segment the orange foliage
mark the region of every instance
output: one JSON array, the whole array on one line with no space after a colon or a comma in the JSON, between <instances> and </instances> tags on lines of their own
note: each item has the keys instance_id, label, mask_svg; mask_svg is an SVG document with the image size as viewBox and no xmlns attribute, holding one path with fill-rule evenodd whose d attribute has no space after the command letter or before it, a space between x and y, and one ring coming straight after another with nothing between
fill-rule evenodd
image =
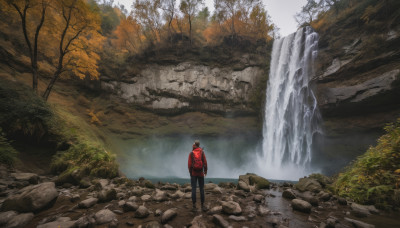
<instances>
[{"instance_id":1,"label":"orange foliage","mask_svg":"<svg viewBox=\"0 0 400 228\"><path fill-rule=\"evenodd\" d=\"M125 19L122 19L119 26L118 26L114 32L115 37L117 38L113 40L113 45L114 45L118 48L125 50L132 54L139 53L142 48L142 45L145 39L145 38L142 34L141 27L136 21L135 19L130 16Z\"/></svg>"}]
</instances>

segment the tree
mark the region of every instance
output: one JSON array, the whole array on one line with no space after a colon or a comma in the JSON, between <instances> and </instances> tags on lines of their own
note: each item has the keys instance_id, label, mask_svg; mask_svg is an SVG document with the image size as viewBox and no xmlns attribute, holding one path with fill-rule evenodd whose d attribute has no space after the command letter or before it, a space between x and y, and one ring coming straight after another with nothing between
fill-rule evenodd
<instances>
[{"instance_id":1,"label":"tree","mask_svg":"<svg viewBox=\"0 0 400 228\"><path fill-rule=\"evenodd\" d=\"M323 8L321 4L323 4L323 0L317 3L315 0L307 0L307 1L306 5L304 5L299 13L296 13L295 18L297 22L300 26L309 25L315 20L320 12L321 9Z\"/></svg>"},{"instance_id":2,"label":"tree","mask_svg":"<svg viewBox=\"0 0 400 228\"><path fill-rule=\"evenodd\" d=\"M183 14L188 18L189 26L189 34L190 44L192 44L192 21L197 12L200 5L204 3L203 2L202 0L182 0L180 5L180 9Z\"/></svg>"},{"instance_id":3,"label":"tree","mask_svg":"<svg viewBox=\"0 0 400 228\"><path fill-rule=\"evenodd\" d=\"M171 25L176 13L176 9L175 4L176 6L176 0L162 0L162 4L161 7L164 13L163 14L163 15L165 19L168 24L168 37L170 38L171 44L172 42L172 36L171 27L173 30L173 27Z\"/></svg>"},{"instance_id":4,"label":"tree","mask_svg":"<svg viewBox=\"0 0 400 228\"><path fill-rule=\"evenodd\" d=\"M47 100L55 83L62 73L68 71L81 78L88 76L91 78L98 78L99 74L97 70L97 62L99 58L97 51L101 50L103 38L99 32L100 30L100 20L99 15L92 11L90 9L84 0L59 0L54 2L54 6L52 22L52 26L49 26L49 37L58 48L56 50L58 57L55 63L56 65L56 69L43 95L43 99Z\"/></svg>"},{"instance_id":5,"label":"tree","mask_svg":"<svg viewBox=\"0 0 400 228\"><path fill-rule=\"evenodd\" d=\"M129 16L125 19L121 20L121 22L119 26L115 29L114 34L116 38L113 43L117 47L128 51L129 53L134 54L135 54L141 51L143 41L141 27L132 16Z\"/></svg>"},{"instance_id":6,"label":"tree","mask_svg":"<svg viewBox=\"0 0 400 228\"><path fill-rule=\"evenodd\" d=\"M45 20L46 15L46 11L48 7L48 3L47 0L27 0L23 1L11 0L7 0L8 5L15 9L20 17L22 29L25 41L28 47L29 55L31 61L32 81L32 88L37 95L38 92L38 50L39 36Z\"/></svg>"},{"instance_id":7,"label":"tree","mask_svg":"<svg viewBox=\"0 0 400 228\"><path fill-rule=\"evenodd\" d=\"M133 5L133 14L136 21L140 24L143 29L144 34L151 44L154 44L155 42L160 40L160 29L162 24L162 20L161 15L159 11L161 8L161 0L136 0Z\"/></svg>"},{"instance_id":8,"label":"tree","mask_svg":"<svg viewBox=\"0 0 400 228\"><path fill-rule=\"evenodd\" d=\"M257 39L261 39L263 38L268 40L272 38L269 35L270 32L274 33L274 26L270 21L269 15L267 15L267 11L263 8L261 4L257 4L252 10L250 14L250 34Z\"/></svg>"}]
</instances>

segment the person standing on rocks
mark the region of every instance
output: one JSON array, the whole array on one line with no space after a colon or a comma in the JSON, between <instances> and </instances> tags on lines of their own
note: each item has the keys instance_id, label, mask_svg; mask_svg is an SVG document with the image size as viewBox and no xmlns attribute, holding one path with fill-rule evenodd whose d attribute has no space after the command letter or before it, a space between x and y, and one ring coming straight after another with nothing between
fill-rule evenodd
<instances>
[{"instance_id":1,"label":"person standing on rocks","mask_svg":"<svg viewBox=\"0 0 400 228\"><path fill-rule=\"evenodd\" d=\"M193 148L192 152L190 152L188 160L188 167L191 179L192 195L193 208L194 212L196 209L196 195L197 181L199 184L200 193L201 199L201 207L204 212L206 209L204 205L205 198L204 191L204 178L207 174L207 170L208 170L206 157L202 148L200 148L200 144L199 140L195 140L195 143L193 144Z\"/></svg>"}]
</instances>

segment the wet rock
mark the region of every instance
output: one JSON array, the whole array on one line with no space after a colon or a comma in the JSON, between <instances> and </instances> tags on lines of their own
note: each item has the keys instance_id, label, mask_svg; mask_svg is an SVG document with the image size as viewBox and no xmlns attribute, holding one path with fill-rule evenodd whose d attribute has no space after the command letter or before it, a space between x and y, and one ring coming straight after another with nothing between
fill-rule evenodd
<instances>
[{"instance_id":1,"label":"wet rock","mask_svg":"<svg viewBox=\"0 0 400 228\"><path fill-rule=\"evenodd\" d=\"M207 228L207 226L204 220L202 215L198 215L200 216L197 216L192 220L191 225L190 227L193 228Z\"/></svg>"},{"instance_id":2,"label":"wet rock","mask_svg":"<svg viewBox=\"0 0 400 228\"><path fill-rule=\"evenodd\" d=\"M156 192L153 198L153 200L160 202L168 200L168 197L166 192L156 189Z\"/></svg>"},{"instance_id":3,"label":"wet rock","mask_svg":"<svg viewBox=\"0 0 400 228\"><path fill-rule=\"evenodd\" d=\"M266 207L262 205L261 204L258 208L258 213L260 216L264 216L270 213L270 210Z\"/></svg>"},{"instance_id":4,"label":"wet rock","mask_svg":"<svg viewBox=\"0 0 400 228\"><path fill-rule=\"evenodd\" d=\"M310 191L306 191L306 192L299 193L298 196L300 198L303 200L307 201L308 202L312 205L314 206L318 206L318 198L311 193Z\"/></svg>"},{"instance_id":5,"label":"wet rock","mask_svg":"<svg viewBox=\"0 0 400 228\"><path fill-rule=\"evenodd\" d=\"M275 217L268 217L266 221L267 223L272 225L274 227L279 226L281 222L281 220L279 218Z\"/></svg>"},{"instance_id":6,"label":"wet rock","mask_svg":"<svg viewBox=\"0 0 400 228\"><path fill-rule=\"evenodd\" d=\"M176 209L168 209L168 210L164 212L161 218L161 223L164 224L176 217L177 215Z\"/></svg>"},{"instance_id":7,"label":"wet rock","mask_svg":"<svg viewBox=\"0 0 400 228\"><path fill-rule=\"evenodd\" d=\"M248 184L245 182L241 180L239 180L238 185L238 189L241 190L248 192L250 192L250 188Z\"/></svg>"},{"instance_id":8,"label":"wet rock","mask_svg":"<svg viewBox=\"0 0 400 228\"><path fill-rule=\"evenodd\" d=\"M24 214L20 214L13 217L8 221L5 227L8 228L20 228L24 227L33 219L34 215L33 213L22 213Z\"/></svg>"},{"instance_id":9,"label":"wet rock","mask_svg":"<svg viewBox=\"0 0 400 228\"><path fill-rule=\"evenodd\" d=\"M298 199L293 199L292 202L292 208L295 210L302 211L300 212L310 213L311 211L312 205L306 201Z\"/></svg>"},{"instance_id":10,"label":"wet rock","mask_svg":"<svg viewBox=\"0 0 400 228\"><path fill-rule=\"evenodd\" d=\"M75 222L75 227L80 228L84 228L94 226L94 225L96 222L94 218L92 217L85 216L80 218Z\"/></svg>"},{"instance_id":11,"label":"wet rock","mask_svg":"<svg viewBox=\"0 0 400 228\"><path fill-rule=\"evenodd\" d=\"M3 202L2 207L2 211L14 210L20 212L35 212L40 210L47 206L51 203L58 197L58 193L53 182L47 182L40 184L31 186L21 189L19 194L13 195L9 197Z\"/></svg>"},{"instance_id":12,"label":"wet rock","mask_svg":"<svg viewBox=\"0 0 400 228\"><path fill-rule=\"evenodd\" d=\"M70 228L75 227L75 225L76 221L70 221L72 220L68 217L59 217L59 218L52 222L47 223L40 225L37 226L37 228L58 228L56 227L65 228Z\"/></svg>"},{"instance_id":13,"label":"wet rock","mask_svg":"<svg viewBox=\"0 0 400 228\"><path fill-rule=\"evenodd\" d=\"M370 215L371 215L371 214L367 206L358 204L357 203L353 203L351 204L352 214L353 214L357 217L366 217Z\"/></svg>"},{"instance_id":14,"label":"wet rock","mask_svg":"<svg viewBox=\"0 0 400 228\"><path fill-rule=\"evenodd\" d=\"M71 202L76 202L80 200L80 195L78 194L73 194L70 199Z\"/></svg>"},{"instance_id":15,"label":"wet rock","mask_svg":"<svg viewBox=\"0 0 400 228\"><path fill-rule=\"evenodd\" d=\"M110 223L108 227L111 228L117 228L119 224L119 223L117 219L113 219Z\"/></svg>"},{"instance_id":16,"label":"wet rock","mask_svg":"<svg viewBox=\"0 0 400 228\"><path fill-rule=\"evenodd\" d=\"M227 214L232 215L237 215L241 214L242 210L240 206L237 202L231 201L222 201L222 211Z\"/></svg>"},{"instance_id":17,"label":"wet rock","mask_svg":"<svg viewBox=\"0 0 400 228\"><path fill-rule=\"evenodd\" d=\"M143 206L139 206L139 207L135 212L134 216L137 218L146 218L149 214L149 212L147 208Z\"/></svg>"},{"instance_id":18,"label":"wet rock","mask_svg":"<svg viewBox=\"0 0 400 228\"><path fill-rule=\"evenodd\" d=\"M341 197L338 198L338 203L342 205L347 205L347 200L345 198Z\"/></svg>"},{"instance_id":19,"label":"wet rock","mask_svg":"<svg viewBox=\"0 0 400 228\"><path fill-rule=\"evenodd\" d=\"M321 185L318 181L312 178L300 178L298 183L296 184L295 185L296 189L297 189L302 192L306 191L317 192L317 193L321 191L322 190L322 186Z\"/></svg>"},{"instance_id":20,"label":"wet rock","mask_svg":"<svg viewBox=\"0 0 400 228\"><path fill-rule=\"evenodd\" d=\"M139 207L135 202L131 202L130 201L126 202L123 206L123 210L126 212L132 211L136 211Z\"/></svg>"},{"instance_id":21,"label":"wet rock","mask_svg":"<svg viewBox=\"0 0 400 228\"><path fill-rule=\"evenodd\" d=\"M329 217L326 221L326 225L325 228L334 228L336 227L336 223L338 223L338 220L337 219L333 217Z\"/></svg>"},{"instance_id":22,"label":"wet rock","mask_svg":"<svg viewBox=\"0 0 400 228\"><path fill-rule=\"evenodd\" d=\"M229 218L230 219L234 221L239 222L247 221L247 220L244 216L240 216L230 215Z\"/></svg>"},{"instance_id":23,"label":"wet rock","mask_svg":"<svg viewBox=\"0 0 400 228\"><path fill-rule=\"evenodd\" d=\"M141 200L147 202L145 201L149 201L151 198L151 196L146 194L146 195L141 196Z\"/></svg>"},{"instance_id":24,"label":"wet rock","mask_svg":"<svg viewBox=\"0 0 400 228\"><path fill-rule=\"evenodd\" d=\"M121 199L118 203L119 208L120 207L123 207L125 205L126 201L122 200Z\"/></svg>"},{"instance_id":25,"label":"wet rock","mask_svg":"<svg viewBox=\"0 0 400 228\"><path fill-rule=\"evenodd\" d=\"M78 206L80 208L89 208L95 205L98 201L98 199L96 198L91 198L84 200L79 203Z\"/></svg>"},{"instance_id":26,"label":"wet rock","mask_svg":"<svg viewBox=\"0 0 400 228\"><path fill-rule=\"evenodd\" d=\"M117 193L115 189L113 188L111 189L104 189L99 192L97 196L100 202L109 202L109 201L117 199Z\"/></svg>"},{"instance_id":27,"label":"wet rock","mask_svg":"<svg viewBox=\"0 0 400 228\"><path fill-rule=\"evenodd\" d=\"M327 201L332 197L331 193L326 192L322 191L318 193L318 195L319 199L323 201Z\"/></svg>"},{"instance_id":28,"label":"wet rock","mask_svg":"<svg viewBox=\"0 0 400 228\"><path fill-rule=\"evenodd\" d=\"M14 217L18 215L18 213L14 211L6 211L8 212L4 212L0 213L0 227L2 227L6 224Z\"/></svg>"},{"instance_id":29,"label":"wet rock","mask_svg":"<svg viewBox=\"0 0 400 228\"><path fill-rule=\"evenodd\" d=\"M282 196L283 198L290 199L295 199L296 197L296 196L293 190L291 189L287 189L283 191Z\"/></svg>"},{"instance_id":30,"label":"wet rock","mask_svg":"<svg viewBox=\"0 0 400 228\"><path fill-rule=\"evenodd\" d=\"M162 215L162 211L160 209L156 209L155 213L153 214L156 216L161 216Z\"/></svg>"},{"instance_id":31,"label":"wet rock","mask_svg":"<svg viewBox=\"0 0 400 228\"><path fill-rule=\"evenodd\" d=\"M215 224L220 226L224 228L228 228L230 227L229 224L222 216L218 215L213 215L213 221Z\"/></svg>"},{"instance_id":32,"label":"wet rock","mask_svg":"<svg viewBox=\"0 0 400 228\"><path fill-rule=\"evenodd\" d=\"M58 186L62 186L65 184L75 185L79 185L83 177L83 174L80 169L76 169L72 171L68 171L68 170L59 175L55 181L55 184Z\"/></svg>"},{"instance_id":33,"label":"wet rock","mask_svg":"<svg viewBox=\"0 0 400 228\"><path fill-rule=\"evenodd\" d=\"M257 194L258 195L254 195L253 200L258 203L261 203L265 201L265 197L263 195Z\"/></svg>"},{"instance_id":34,"label":"wet rock","mask_svg":"<svg viewBox=\"0 0 400 228\"><path fill-rule=\"evenodd\" d=\"M135 196L131 196L128 200L129 201L136 201L139 199Z\"/></svg>"},{"instance_id":35,"label":"wet rock","mask_svg":"<svg viewBox=\"0 0 400 228\"><path fill-rule=\"evenodd\" d=\"M37 174L33 173L12 173L10 174L15 180L20 181L26 181L30 183L31 184L38 184L39 178L39 176Z\"/></svg>"},{"instance_id":36,"label":"wet rock","mask_svg":"<svg viewBox=\"0 0 400 228\"><path fill-rule=\"evenodd\" d=\"M222 212L222 206L216 206L212 208L208 211L208 214L212 215L213 214L217 214Z\"/></svg>"},{"instance_id":37,"label":"wet rock","mask_svg":"<svg viewBox=\"0 0 400 228\"><path fill-rule=\"evenodd\" d=\"M356 228L375 228L375 226L364 222L352 219L345 217L344 219L350 223Z\"/></svg>"},{"instance_id":38,"label":"wet rock","mask_svg":"<svg viewBox=\"0 0 400 228\"><path fill-rule=\"evenodd\" d=\"M255 175L250 175L249 179L250 181L250 185L255 185L257 189L269 189L270 187L270 182L266 179L262 177Z\"/></svg>"},{"instance_id":39,"label":"wet rock","mask_svg":"<svg viewBox=\"0 0 400 228\"><path fill-rule=\"evenodd\" d=\"M116 214L111 211L108 209L104 209L102 210L101 210L96 213L95 213L94 217L96 221L96 225L97 223L98 225L108 223L115 219L116 219Z\"/></svg>"},{"instance_id":40,"label":"wet rock","mask_svg":"<svg viewBox=\"0 0 400 228\"><path fill-rule=\"evenodd\" d=\"M80 179L79 186L79 187L85 189L90 187L91 185L89 181L84 179L82 179L81 181Z\"/></svg>"}]
</instances>

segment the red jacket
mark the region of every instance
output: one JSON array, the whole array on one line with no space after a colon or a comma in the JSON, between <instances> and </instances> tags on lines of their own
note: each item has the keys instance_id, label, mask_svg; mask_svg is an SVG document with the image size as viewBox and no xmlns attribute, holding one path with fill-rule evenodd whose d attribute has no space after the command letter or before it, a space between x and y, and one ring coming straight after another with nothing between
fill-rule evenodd
<instances>
[{"instance_id":1,"label":"red jacket","mask_svg":"<svg viewBox=\"0 0 400 228\"><path fill-rule=\"evenodd\" d=\"M189 152L188 166L189 172L191 175L191 176L195 176L204 177L204 174L207 174L207 162L206 157L204 153L200 147L198 147L194 149L193 150L190 154ZM195 155L201 154L202 152L203 168L204 171L194 171L192 167L193 163L192 157L192 153L195 153Z\"/></svg>"}]
</instances>

